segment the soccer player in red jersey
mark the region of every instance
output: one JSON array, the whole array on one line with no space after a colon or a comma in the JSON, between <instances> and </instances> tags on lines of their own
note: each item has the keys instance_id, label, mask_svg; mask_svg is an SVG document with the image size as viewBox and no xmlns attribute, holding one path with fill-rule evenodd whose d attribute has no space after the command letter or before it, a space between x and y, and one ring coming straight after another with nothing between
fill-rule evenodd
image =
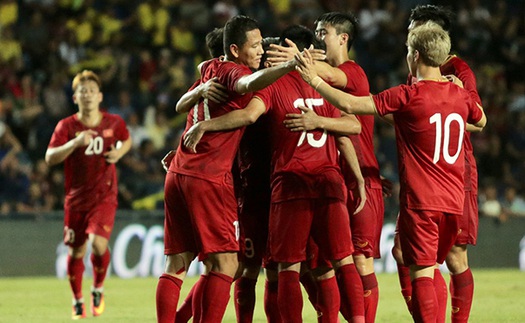
<instances>
[{"instance_id":1,"label":"soccer player in red jersey","mask_svg":"<svg viewBox=\"0 0 525 323\"><path fill-rule=\"evenodd\" d=\"M271 201L269 227L269 251L271 260L278 263L278 300L281 319L285 322L300 322L303 303L299 281L299 274L302 261L306 260L307 239L312 236L322 254L332 261L336 271L353 263L351 255L353 251L346 200L346 190L338 162L338 157L335 137L324 130L290 132L283 124L286 114L294 112L301 106L305 106L326 117L336 118L340 117L340 113L321 98L318 94L302 81L298 73L292 72L281 78L265 89L257 92L246 108L221 117L196 124L185 136L185 145L191 148L195 147L203 133L232 129L252 123L265 112L269 120L272 151ZM340 303L338 288L334 273L324 275L325 279L319 282L318 305L322 312L320 318L321 322L336 322ZM342 135L338 140L342 154L346 155L359 180L362 202L361 209L365 201L364 183L351 141ZM310 35L313 43L313 33L304 27L293 26L287 31ZM306 43L300 47L306 47L310 44Z\"/></svg>"},{"instance_id":2,"label":"soccer player in red jersey","mask_svg":"<svg viewBox=\"0 0 525 323\"><path fill-rule=\"evenodd\" d=\"M399 235L404 263L409 266L413 291L413 317L416 322L436 322L438 316L437 297L433 281L435 264L444 261L457 236L459 217L463 212L464 194L464 162L463 137L467 122L481 129L487 121L483 111L471 97L468 92L442 77L439 67L447 57L450 50L450 39L447 32L435 23L426 23L410 31L407 42L408 50L407 61L411 74L417 76L418 82L411 86L401 85L372 96L356 97L333 88L317 76L311 57L307 52L304 57L296 55L301 76L326 99L337 107L348 113L385 115L392 114L395 124L401 186L400 198Z\"/></svg>"},{"instance_id":3,"label":"soccer player in red jersey","mask_svg":"<svg viewBox=\"0 0 525 323\"><path fill-rule=\"evenodd\" d=\"M50 166L64 162L65 184L65 200L64 241L69 247L67 270L71 288L73 293L73 307L72 318L77 319L86 317L82 292L82 280L84 269L83 258L86 252L88 239L92 247L91 262L92 260L94 281L92 291L91 309L94 316L101 315L105 307L103 292L103 285L110 259L108 243L113 227L117 206L118 185L115 164L131 147L131 139L123 119L119 116L101 111L99 106L103 98L99 76L91 71L85 70L74 77L72 84L73 100L78 106L79 112L64 119L57 124L47 149L45 159Z\"/></svg>"},{"instance_id":4,"label":"soccer player in red jersey","mask_svg":"<svg viewBox=\"0 0 525 323\"><path fill-rule=\"evenodd\" d=\"M233 131L207 134L202 143L195 152L180 144L170 164L165 184L165 253L167 257L165 271L158 281L156 298L157 318L159 322L174 322L176 315L176 308L182 283L191 262L197 254L211 266L211 271L199 280L193 296L194 321L219 322L222 318L228 302L231 284L238 267L237 253L239 249L237 206L233 188L231 168L244 129L238 129ZM186 131L197 122L215 118L228 112L244 108L253 96L249 93L263 88L293 69L296 64L292 61L286 64L252 73L252 69L258 69L263 52L261 43L262 37L256 21L246 16L235 16L227 22L224 28L224 43L225 55L224 59L214 59L204 62L201 68L201 84L214 77L227 88L228 100L222 105L207 99L202 100L188 113Z\"/></svg>"},{"instance_id":5,"label":"soccer player in red jersey","mask_svg":"<svg viewBox=\"0 0 525 323\"><path fill-rule=\"evenodd\" d=\"M350 223L355 251L353 256L356 266L347 268L355 275L353 281L355 294L351 296L351 308L341 308L342 315L350 322L352 317L365 316L366 322L374 322L376 314L379 296L377 280L374 270L374 258L380 258L379 243L383 224L384 206L381 180L378 163L374 154L373 136L374 122L374 116L357 116L361 129L359 135L350 136L357 153L362 173L365 179L367 194L367 200L364 209L357 214L352 214ZM352 14L332 12L321 15L316 22L316 36L326 44L326 62L316 62L315 67L319 76L333 86L346 92L358 96L364 96L369 94L369 86L367 78L361 67L354 61L350 60L348 53L357 35L357 20ZM290 129L296 131L311 130L321 126L328 131L334 131L327 119L317 116L312 110L299 114L291 114L285 122ZM346 184L349 191L348 207L350 215L355 211L357 201L352 195L356 185L355 179L349 170L343 157L341 160L341 165ZM284 53L293 53L289 48L273 46L280 51L279 59L289 58Z\"/></svg>"},{"instance_id":6,"label":"soccer player in red jersey","mask_svg":"<svg viewBox=\"0 0 525 323\"><path fill-rule=\"evenodd\" d=\"M464 138L465 160L465 201L463 214L460 218L460 231L456 241L446 258L445 262L451 274L450 286L452 311L451 315L452 323L467 322L469 317L473 298L474 282L472 273L468 265L467 245L476 245L478 226L478 207L477 200L478 178L476 163L470 138L470 132L466 132ZM442 75L453 75L459 79L474 101L481 106L481 100L478 94L475 76L467 63L455 55L448 55L447 59L441 64L440 68ZM452 13L443 7L431 5L421 5L416 7L411 11L409 30L428 21L434 22L440 25L444 30L449 31ZM393 254L398 264L398 271L402 293L410 310L410 302L412 292L408 268L404 266L399 242L396 238ZM435 283L441 285L435 287L441 291L440 301L440 321L444 323L446 314L446 283L442 277L440 271L436 268L435 277ZM409 85L417 81L413 76L409 74L408 81ZM467 127L468 131L477 130Z\"/></svg>"}]
</instances>

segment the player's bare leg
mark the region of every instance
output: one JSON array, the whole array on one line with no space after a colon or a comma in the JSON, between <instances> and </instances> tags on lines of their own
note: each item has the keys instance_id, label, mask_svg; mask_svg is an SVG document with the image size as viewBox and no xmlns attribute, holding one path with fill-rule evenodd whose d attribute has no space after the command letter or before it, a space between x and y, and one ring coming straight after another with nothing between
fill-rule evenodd
<instances>
[{"instance_id":1,"label":"player's bare leg","mask_svg":"<svg viewBox=\"0 0 525 323\"><path fill-rule=\"evenodd\" d=\"M474 282L472 273L468 265L467 245L454 245L447 255L446 262L448 268L451 274L450 288L452 307L452 323L468 322L470 312L473 298L474 288Z\"/></svg>"},{"instance_id":2,"label":"player's bare leg","mask_svg":"<svg viewBox=\"0 0 525 323\"><path fill-rule=\"evenodd\" d=\"M365 322L370 323L375 322L376 315L379 297L379 294L377 278L374 271L374 261L373 257L367 257L362 254L357 254L352 256L353 257L356 268L361 278L363 285L364 296L365 318Z\"/></svg>"},{"instance_id":3,"label":"player's bare leg","mask_svg":"<svg viewBox=\"0 0 525 323\"><path fill-rule=\"evenodd\" d=\"M93 285L91 289L91 311L94 316L99 316L105 311L105 302L103 292L103 284L106 276L110 261L110 253L108 247L108 239L99 235L91 234L89 236L89 240L92 247L92 253L90 257L93 269Z\"/></svg>"},{"instance_id":4,"label":"player's bare leg","mask_svg":"<svg viewBox=\"0 0 525 323\"><path fill-rule=\"evenodd\" d=\"M160 276L156 292L156 301L157 321L162 323L166 322L173 323L176 317L176 309L180 294L180 290L188 269L195 256L191 251L177 254L167 255L164 273Z\"/></svg>"},{"instance_id":5,"label":"player's bare leg","mask_svg":"<svg viewBox=\"0 0 525 323\"><path fill-rule=\"evenodd\" d=\"M363 287L360 277L351 255L339 260L332 262L335 272L335 273L341 296L341 312L348 322L359 323L365 323L365 317Z\"/></svg>"}]
</instances>

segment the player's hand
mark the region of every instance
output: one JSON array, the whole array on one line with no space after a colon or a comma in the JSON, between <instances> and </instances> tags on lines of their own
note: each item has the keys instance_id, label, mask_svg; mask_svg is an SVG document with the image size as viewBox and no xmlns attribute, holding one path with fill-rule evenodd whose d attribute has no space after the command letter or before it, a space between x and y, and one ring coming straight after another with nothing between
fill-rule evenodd
<instances>
[{"instance_id":1,"label":"player's hand","mask_svg":"<svg viewBox=\"0 0 525 323\"><path fill-rule=\"evenodd\" d=\"M297 106L301 110L301 114L286 114L287 120L286 118L283 122L286 127L292 131L306 131L313 130L318 128L318 116L313 109L308 108L303 106Z\"/></svg>"},{"instance_id":2,"label":"player's hand","mask_svg":"<svg viewBox=\"0 0 525 323\"><path fill-rule=\"evenodd\" d=\"M297 64L295 68L300 74L304 81L311 85L313 79L318 76L316 71L314 67L314 62L312 56L309 52L305 50L301 53L295 54L295 59Z\"/></svg>"},{"instance_id":3,"label":"player's hand","mask_svg":"<svg viewBox=\"0 0 525 323\"><path fill-rule=\"evenodd\" d=\"M353 214L357 214L358 213L364 208L366 201L366 194L365 183L364 179L360 179L362 180L358 180L358 184L357 188L358 194L358 199L359 203L356 208Z\"/></svg>"},{"instance_id":4,"label":"player's hand","mask_svg":"<svg viewBox=\"0 0 525 323\"><path fill-rule=\"evenodd\" d=\"M393 184L391 181L381 176L381 181L382 187L383 197L388 197L392 196Z\"/></svg>"},{"instance_id":5,"label":"player's hand","mask_svg":"<svg viewBox=\"0 0 525 323\"><path fill-rule=\"evenodd\" d=\"M86 146L90 143L94 136L96 136L98 133L95 131L90 129L80 132L78 135L75 139L75 146L77 147L81 147Z\"/></svg>"},{"instance_id":6,"label":"player's hand","mask_svg":"<svg viewBox=\"0 0 525 323\"><path fill-rule=\"evenodd\" d=\"M213 101L217 103L221 103L226 101L228 95L226 87L217 81L217 77L213 77L213 78L209 80L203 84L202 93L202 97Z\"/></svg>"},{"instance_id":7,"label":"player's hand","mask_svg":"<svg viewBox=\"0 0 525 323\"><path fill-rule=\"evenodd\" d=\"M175 155L176 150L170 150L163 158L161 161L162 166L165 171L168 172L170 164L173 159Z\"/></svg>"},{"instance_id":8,"label":"player's hand","mask_svg":"<svg viewBox=\"0 0 525 323\"><path fill-rule=\"evenodd\" d=\"M116 148L114 144L113 143L110 147L110 148L111 149L103 154L105 158L108 163L113 164L117 163L118 161L122 156L122 155L119 149Z\"/></svg>"},{"instance_id":9,"label":"player's hand","mask_svg":"<svg viewBox=\"0 0 525 323\"><path fill-rule=\"evenodd\" d=\"M197 123L192 126L184 135L183 142L184 146L194 153L196 153L196 147L205 132L201 129L200 123Z\"/></svg>"},{"instance_id":10,"label":"player's hand","mask_svg":"<svg viewBox=\"0 0 525 323\"><path fill-rule=\"evenodd\" d=\"M463 82L456 76L452 74L448 75L443 76L449 81L457 85L462 88L464 88Z\"/></svg>"},{"instance_id":11,"label":"player's hand","mask_svg":"<svg viewBox=\"0 0 525 323\"><path fill-rule=\"evenodd\" d=\"M295 54L300 53L295 43L289 39L285 39L285 41L289 47L282 46L277 44L270 44L270 49L266 51L267 56L267 61L271 63L272 66L276 66L294 59Z\"/></svg>"}]
</instances>

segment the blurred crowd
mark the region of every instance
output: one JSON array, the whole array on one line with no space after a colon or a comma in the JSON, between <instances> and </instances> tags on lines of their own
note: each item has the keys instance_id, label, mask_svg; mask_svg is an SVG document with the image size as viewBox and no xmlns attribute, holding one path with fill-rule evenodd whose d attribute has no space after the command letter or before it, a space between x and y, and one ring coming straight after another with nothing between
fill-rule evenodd
<instances>
[{"instance_id":1,"label":"blurred crowd","mask_svg":"<svg viewBox=\"0 0 525 323\"><path fill-rule=\"evenodd\" d=\"M418 1L414 0L159 0L0 0L0 214L57 210L63 207L63 176L60 166L49 168L43 160L46 148L57 121L76 112L71 97L71 81L74 74L84 69L94 70L102 77L104 98L102 106L110 112L121 115L127 123L133 140L133 148L119 163L119 202L122 209L162 209L164 172L159 161L167 152L176 147L185 123L185 116L176 114L174 105L196 79L196 64L209 57L204 41L207 32L223 25L233 15L244 14L259 20L263 36L278 36L283 28L291 24L300 24L313 28L315 19L322 13L329 11L350 11L359 18L360 32L351 54L367 73L373 94L406 81L405 45L407 22L411 8L418 4L427 3L450 6L457 15L451 34L453 42L452 51L468 62L477 77L479 91L489 122L483 133L472 135L480 176L480 214L493 217L501 221L513 216L525 216L525 77L525 3L521 0ZM397 182L394 128L378 120L376 135L377 154L383 176ZM397 199L393 197L386 200L386 220L393 220L397 213Z\"/></svg>"}]
</instances>

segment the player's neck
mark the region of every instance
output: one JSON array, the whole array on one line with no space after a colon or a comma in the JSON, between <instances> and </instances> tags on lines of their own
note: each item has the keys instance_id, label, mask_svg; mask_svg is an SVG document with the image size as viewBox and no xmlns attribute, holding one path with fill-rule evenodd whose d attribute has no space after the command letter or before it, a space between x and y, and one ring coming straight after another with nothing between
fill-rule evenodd
<instances>
[{"instance_id":1,"label":"player's neck","mask_svg":"<svg viewBox=\"0 0 525 323\"><path fill-rule=\"evenodd\" d=\"M348 58L348 53L339 52L337 56L336 54L335 56L328 59L328 63L332 66L338 66L350 60L349 56Z\"/></svg>"},{"instance_id":2,"label":"player's neck","mask_svg":"<svg viewBox=\"0 0 525 323\"><path fill-rule=\"evenodd\" d=\"M103 113L98 110L93 110L95 111L80 111L76 114L80 122L86 126L90 127L94 127L99 125L99 124L102 119L102 114Z\"/></svg>"},{"instance_id":3,"label":"player's neck","mask_svg":"<svg viewBox=\"0 0 525 323\"><path fill-rule=\"evenodd\" d=\"M437 82L447 81L443 77L439 69L439 67L423 66L418 66L417 71L417 77L418 81L424 80L439 81Z\"/></svg>"}]
</instances>

